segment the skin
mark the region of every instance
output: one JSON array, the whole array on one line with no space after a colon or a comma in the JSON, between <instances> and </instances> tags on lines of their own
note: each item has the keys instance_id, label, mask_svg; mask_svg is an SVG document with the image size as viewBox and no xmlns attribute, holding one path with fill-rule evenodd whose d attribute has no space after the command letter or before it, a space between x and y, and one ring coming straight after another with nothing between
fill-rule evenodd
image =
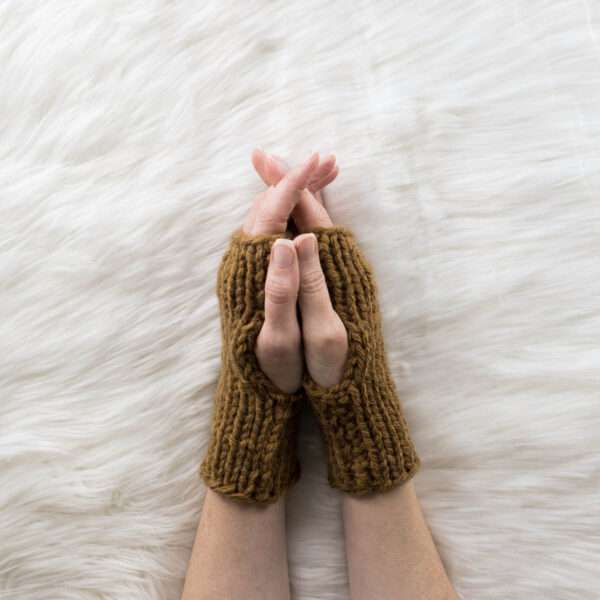
<instances>
[{"instance_id":1,"label":"skin","mask_svg":"<svg viewBox=\"0 0 600 600\"><path fill-rule=\"evenodd\" d=\"M313 228L331 226L332 222L324 206L320 190L336 178L338 171L334 155L322 159L315 154L302 164L290 170L281 160L256 149L251 157L254 168L268 187L255 200L243 226L244 231L251 235L284 233L291 218L299 234L294 240L278 240L274 245L265 287L265 319L255 350L260 366L273 383L286 392L296 391L300 386L304 363L315 381L324 386L334 385L341 379L348 348L346 330L333 309L319 260ZM351 600L446 600L456 598L424 519L412 482L387 492L361 497L344 496L343 509ZM267 506L253 506L226 498L208 489L181 600L204 600L218 597L224 600L284 600L290 598L286 551L284 497ZM301 314L301 326L297 314L297 307Z\"/></svg>"}]
</instances>

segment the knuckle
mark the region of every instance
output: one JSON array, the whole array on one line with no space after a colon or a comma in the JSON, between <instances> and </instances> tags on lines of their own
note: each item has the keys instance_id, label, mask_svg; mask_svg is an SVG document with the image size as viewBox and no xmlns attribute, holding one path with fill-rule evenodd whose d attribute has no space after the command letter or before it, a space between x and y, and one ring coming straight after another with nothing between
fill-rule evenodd
<instances>
[{"instance_id":1,"label":"knuckle","mask_svg":"<svg viewBox=\"0 0 600 600\"><path fill-rule=\"evenodd\" d=\"M277 277L271 277L267 279L265 287L265 293L267 300L274 304L287 304L294 301L294 294L290 282L285 279Z\"/></svg>"},{"instance_id":2,"label":"knuckle","mask_svg":"<svg viewBox=\"0 0 600 600\"><path fill-rule=\"evenodd\" d=\"M326 288L326 284L324 276L321 270L311 269L302 274L302 289L305 294L316 294L322 292Z\"/></svg>"},{"instance_id":3,"label":"knuckle","mask_svg":"<svg viewBox=\"0 0 600 600\"><path fill-rule=\"evenodd\" d=\"M341 323L337 323L332 325L321 327L315 335L313 342L316 349L325 354L345 349L347 344L347 334L345 329Z\"/></svg>"},{"instance_id":4,"label":"knuckle","mask_svg":"<svg viewBox=\"0 0 600 600\"><path fill-rule=\"evenodd\" d=\"M279 218L261 215L260 215L255 218L253 230L253 234L274 233L279 233L284 231L288 221Z\"/></svg>"},{"instance_id":5,"label":"knuckle","mask_svg":"<svg viewBox=\"0 0 600 600\"><path fill-rule=\"evenodd\" d=\"M285 362L298 352L300 343L300 336L299 332L279 330L275 329L262 330L264 334L260 336L257 348L257 352L262 359L271 362Z\"/></svg>"}]
</instances>

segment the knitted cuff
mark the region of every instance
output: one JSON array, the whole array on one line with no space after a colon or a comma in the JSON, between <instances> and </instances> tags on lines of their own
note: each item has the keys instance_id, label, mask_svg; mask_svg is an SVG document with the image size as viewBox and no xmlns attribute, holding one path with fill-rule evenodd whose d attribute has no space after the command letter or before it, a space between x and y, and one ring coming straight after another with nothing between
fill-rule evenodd
<instances>
[{"instance_id":1,"label":"knitted cuff","mask_svg":"<svg viewBox=\"0 0 600 600\"><path fill-rule=\"evenodd\" d=\"M301 394L288 394L281 391L270 381L260 368L254 352L257 337L264 321L264 288L271 246L279 236L249 237L237 231L233 236L228 250L224 256L219 269L217 288L220 306L222 343L221 368L215 399L211 436L207 453L200 469L201 475L209 487L228 496L255 502L273 502L299 477L299 466L295 453L296 426Z\"/></svg>"},{"instance_id":2,"label":"knitted cuff","mask_svg":"<svg viewBox=\"0 0 600 600\"><path fill-rule=\"evenodd\" d=\"M360 494L385 490L411 479L420 465L386 360L376 287L372 271L360 250L352 233L341 227L316 229L320 258L333 306L347 329L349 346L347 363L340 383L327 388L321 387L307 375L304 382L304 387L317 415L327 445L329 482L333 486L349 493Z\"/></svg>"}]
</instances>

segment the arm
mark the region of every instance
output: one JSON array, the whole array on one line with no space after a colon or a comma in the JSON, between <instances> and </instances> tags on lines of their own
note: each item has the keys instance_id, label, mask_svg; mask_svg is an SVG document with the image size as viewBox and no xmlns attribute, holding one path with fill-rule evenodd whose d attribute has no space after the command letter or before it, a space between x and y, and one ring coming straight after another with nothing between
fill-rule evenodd
<instances>
[{"instance_id":1,"label":"arm","mask_svg":"<svg viewBox=\"0 0 600 600\"><path fill-rule=\"evenodd\" d=\"M321 163L313 156L307 163L292 171L275 186L258 196L244 224L242 238L236 237L222 263L218 285L225 352L216 396L211 443L201 471L210 488L206 494L181 600L285 600L289 598L289 589L286 545L284 491L297 477L292 445L294 412L288 410L300 386L303 362L296 306L299 282L298 265L292 242L281 237L285 231L289 215L307 184L319 188L335 177L335 161ZM256 325L257 339L240 336L239 330L253 330ZM252 371L239 386L236 380L241 369ZM265 281L260 272L267 266L268 247L272 248ZM237 356L241 345L248 347L250 356ZM234 292L243 280L246 285L246 295ZM260 388L250 389L248 381L261 380ZM240 315L247 315L248 320L240 329ZM281 434L273 433L282 422ZM252 275L245 280L249 267Z\"/></svg>"},{"instance_id":2,"label":"arm","mask_svg":"<svg viewBox=\"0 0 600 600\"><path fill-rule=\"evenodd\" d=\"M349 420L348 429L337 446L335 434L325 435L330 457L330 482L347 490L342 501L348 568L352 600L452 600L456 597L424 519L411 478L415 474L418 463L385 361L377 360L356 369L360 375L353 383L356 396L370 392L370 406L374 410L384 396L389 402L379 420L369 421L369 415L365 415L360 400L354 404L338 394L329 395L339 409L341 399L348 410L335 414L337 428L343 419ZM312 380L308 386L308 393L334 389L343 379L349 354L385 357L373 276L355 244L334 226L322 203L320 195L316 193L317 201L314 196L305 195L295 208L294 218L301 232L317 231L317 245L314 234L303 233L294 240L299 262L300 286L298 299L302 317L302 335L307 368ZM382 422L397 435L387 441L387 450L373 443L370 453L378 459L368 467L344 464L344 451L348 449L348 440L362 435L354 407L370 430L375 432ZM285 174L284 166L276 164L267 169L256 155L255 167L265 182L275 182ZM351 347L366 328L367 338L377 344L367 352L357 351ZM329 429L327 410L322 407L318 398L311 398L323 428ZM349 303L352 295L363 285L362 293ZM343 467L341 475L332 464L336 462ZM345 262L348 269L338 267Z\"/></svg>"},{"instance_id":3,"label":"arm","mask_svg":"<svg viewBox=\"0 0 600 600\"><path fill-rule=\"evenodd\" d=\"M209 489L206 495L192 555L189 565L182 600L213 600L217 598L225 600L285 600L289 598L289 590L285 530L285 509L283 496L274 503L264 506L245 504L228 498Z\"/></svg>"},{"instance_id":4,"label":"arm","mask_svg":"<svg viewBox=\"0 0 600 600\"><path fill-rule=\"evenodd\" d=\"M364 497L345 495L343 502L343 512L351 596L353 600L407 599L414 600L450 600L456 598L424 519L412 482L410 481L389 491Z\"/></svg>"},{"instance_id":5,"label":"arm","mask_svg":"<svg viewBox=\"0 0 600 600\"><path fill-rule=\"evenodd\" d=\"M411 479L419 464L384 361L379 360L383 355L383 343L377 316L375 291L368 268L352 242L329 226L318 234L319 246L315 243L313 234L299 236L295 241L300 262L300 302L307 367L312 379L307 389L320 420L329 452L329 477L332 484L344 491L343 510L351 600L450 600L456 598L424 519ZM330 296L327 285L329 278L335 282L334 293L340 297ZM346 269L338 266L345 263L352 278L346 281ZM361 324L347 336L345 329ZM353 376L350 362L357 361ZM337 266L330 258L337 253ZM357 296L353 301L348 298L353 292ZM320 263L327 264L325 275Z\"/></svg>"}]
</instances>

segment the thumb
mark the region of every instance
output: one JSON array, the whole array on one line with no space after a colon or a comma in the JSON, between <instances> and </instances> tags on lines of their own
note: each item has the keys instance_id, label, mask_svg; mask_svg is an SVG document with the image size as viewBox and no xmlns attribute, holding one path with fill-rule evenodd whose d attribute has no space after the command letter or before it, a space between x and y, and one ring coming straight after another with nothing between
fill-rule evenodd
<instances>
[{"instance_id":1,"label":"thumb","mask_svg":"<svg viewBox=\"0 0 600 600\"><path fill-rule=\"evenodd\" d=\"M295 250L290 240L278 239L273 246L265 286L265 320L258 337L255 352L262 370L273 383L284 392L291 393L299 387L302 375L303 363L301 351L301 339L296 310L298 287L298 268Z\"/></svg>"},{"instance_id":2,"label":"thumb","mask_svg":"<svg viewBox=\"0 0 600 600\"><path fill-rule=\"evenodd\" d=\"M265 285L265 326L274 329L285 329L292 328L297 322L296 309L298 289L298 264L294 247L292 241L287 239L279 239L273 244Z\"/></svg>"},{"instance_id":3,"label":"thumb","mask_svg":"<svg viewBox=\"0 0 600 600\"><path fill-rule=\"evenodd\" d=\"M299 262L300 280L299 301L304 323L311 321L317 322L326 318L332 313L333 309L326 282L319 258L317 240L315 234L309 233L297 236L294 241Z\"/></svg>"},{"instance_id":4,"label":"thumb","mask_svg":"<svg viewBox=\"0 0 600 600\"><path fill-rule=\"evenodd\" d=\"M302 327L306 361L309 373L316 382L324 386L332 385L340 381L346 359L348 347L347 332L339 316L333 308L320 262L316 237L312 233L299 235L294 241L299 261L300 281L299 303L302 316Z\"/></svg>"}]
</instances>

